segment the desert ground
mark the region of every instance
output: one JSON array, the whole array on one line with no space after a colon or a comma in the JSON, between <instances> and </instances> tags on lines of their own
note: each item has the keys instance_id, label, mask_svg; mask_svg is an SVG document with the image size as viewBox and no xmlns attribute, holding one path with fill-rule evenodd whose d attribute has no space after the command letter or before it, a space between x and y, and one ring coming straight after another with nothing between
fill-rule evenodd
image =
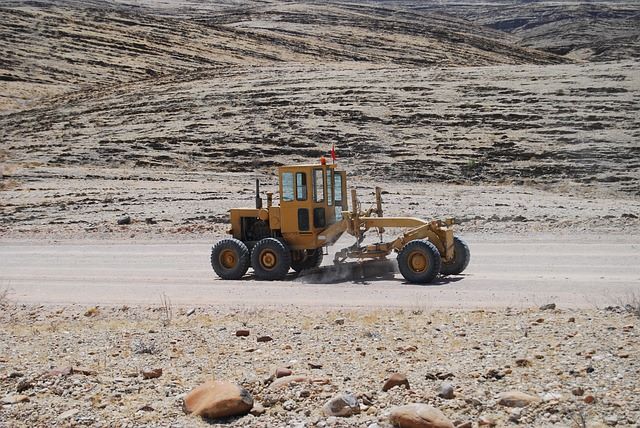
<instances>
[{"instance_id":1,"label":"desert ground","mask_svg":"<svg viewBox=\"0 0 640 428\"><path fill-rule=\"evenodd\" d=\"M0 6L0 427L92 426L99 427L229 426L284 427L390 427L396 407L419 402L441 410L449 426L640 427L640 341L640 8L636 1L418 1L408 0L331 2L142 0L136 1L9 1ZM456 232L470 243L472 261L464 274L438 280L428 287L409 284L392 271L372 276L288 276L284 282L257 281L250 272L240 281L220 281L209 267L209 247L227 234L229 208L253 206L255 178L261 179L263 192L277 190L276 167L284 164L317 162L332 146L365 207L374 201L374 186L382 186L385 214L431 219L456 218ZM253 396L254 408L249 415L215 420L184 414L183 403L190 390L211 378L239 384ZM322 407L337 394L353 394L359 412L349 417L327 415ZM514 391L528 394L524 407L505 406L502 394ZM405 376L409 384L382 391L385 381L396 372Z\"/></svg>"}]
</instances>

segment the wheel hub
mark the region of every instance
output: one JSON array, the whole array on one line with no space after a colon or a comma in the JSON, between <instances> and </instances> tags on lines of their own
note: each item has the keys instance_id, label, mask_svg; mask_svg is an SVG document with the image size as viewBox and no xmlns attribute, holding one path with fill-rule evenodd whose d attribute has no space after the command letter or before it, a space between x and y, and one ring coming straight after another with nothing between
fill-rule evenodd
<instances>
[{"instance_id":1,"label":"wheel hub","mask_svg":"<svg viewBox=\"0 0 640 428\"><path fill-rule=\"evenodd\" d=\"M220 253L220 263L223 267L227 269L231 269L236 266L237 262L237 258L235 252L231 250L225 250Z\"/></svg>"},{"instance_id":2,"label":"wheel hub","mask_svg":"<svg viewBox=\"0 0 640 428\"><path fill-rule=\"evenodd\" d=\"M419 252L412 252L409 257L409 267L415 272L424 272L428 267L428 259L423 253Z\"/></svg>"},{"instance_id":3,"label":"wheel hub","mask_svg":"<svg viewBox=\"0 0 640 428\"><path fill-rule=\"evenodd\" d=\"M277 259L276 255L272 252L268 250L264 250L260 255L260 261L262 266L266 269L273 269L277 263Z\"/></svg>"}]
</instances>

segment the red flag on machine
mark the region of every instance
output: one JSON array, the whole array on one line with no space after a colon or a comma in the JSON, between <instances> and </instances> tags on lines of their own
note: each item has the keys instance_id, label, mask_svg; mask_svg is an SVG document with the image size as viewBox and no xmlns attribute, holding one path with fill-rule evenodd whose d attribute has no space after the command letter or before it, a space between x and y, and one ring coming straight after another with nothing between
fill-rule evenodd
<instances>
[{"instance_id":1,"label":"red flag on machine","mask_svg":"<svg viewBox=\"0 0 640 428\"><path fill-rule=\"evenodd\" d=\"M334 164L337 158L335 151L335 144L332 144L331 153L331 157Z\"/></svg>"}]
</instances>

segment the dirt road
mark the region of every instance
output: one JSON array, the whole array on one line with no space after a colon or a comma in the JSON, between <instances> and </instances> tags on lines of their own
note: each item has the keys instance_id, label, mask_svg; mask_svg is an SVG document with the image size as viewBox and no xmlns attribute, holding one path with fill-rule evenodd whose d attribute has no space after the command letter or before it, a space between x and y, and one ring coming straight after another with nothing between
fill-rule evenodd
<instances>
[{"instance_id":1,"label":"dirt road","mask_svg":"<svg viewBox=\"0 0 640 428\"><path fill-rule=\"evenodd\" d=\"M402 307L413 308L450 307L454 308L497 307L527 307L553 302L563 307L590 307L616 304L633 294L640 296L640 235L624 236L556 236L544 235L522 236L483 235L466 235L472 251L472 261L465 274L427 286L406 284L401 277L329 284L312 284L293 279L285 282L223 281L213 275L208 258L210 244L206 242L80 242L52 243L7 241L0 245L0 288L9 289L13 300L22 303L101 305L159 305L162 293L166 294L175 305L271 306L282 305L341 307Z\"/></svg>"}]
</instances>

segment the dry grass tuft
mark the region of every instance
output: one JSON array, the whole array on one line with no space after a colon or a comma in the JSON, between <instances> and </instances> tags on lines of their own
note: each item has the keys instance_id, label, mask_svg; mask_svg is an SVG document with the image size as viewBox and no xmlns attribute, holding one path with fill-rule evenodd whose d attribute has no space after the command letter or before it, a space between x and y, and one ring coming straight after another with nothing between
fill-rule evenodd
<instances>
[{"instance_id":1,"label":"dry grass tuft","mask_svg":"<svg viewBox=\"0 0 640 428\"><path fill-rule=\"evenodd\" d=\"M173 308L170 299L164 292L161 296L161 322L164 327L168 327L171 323L173 319Z\"/></svg>"}]
</instances>

